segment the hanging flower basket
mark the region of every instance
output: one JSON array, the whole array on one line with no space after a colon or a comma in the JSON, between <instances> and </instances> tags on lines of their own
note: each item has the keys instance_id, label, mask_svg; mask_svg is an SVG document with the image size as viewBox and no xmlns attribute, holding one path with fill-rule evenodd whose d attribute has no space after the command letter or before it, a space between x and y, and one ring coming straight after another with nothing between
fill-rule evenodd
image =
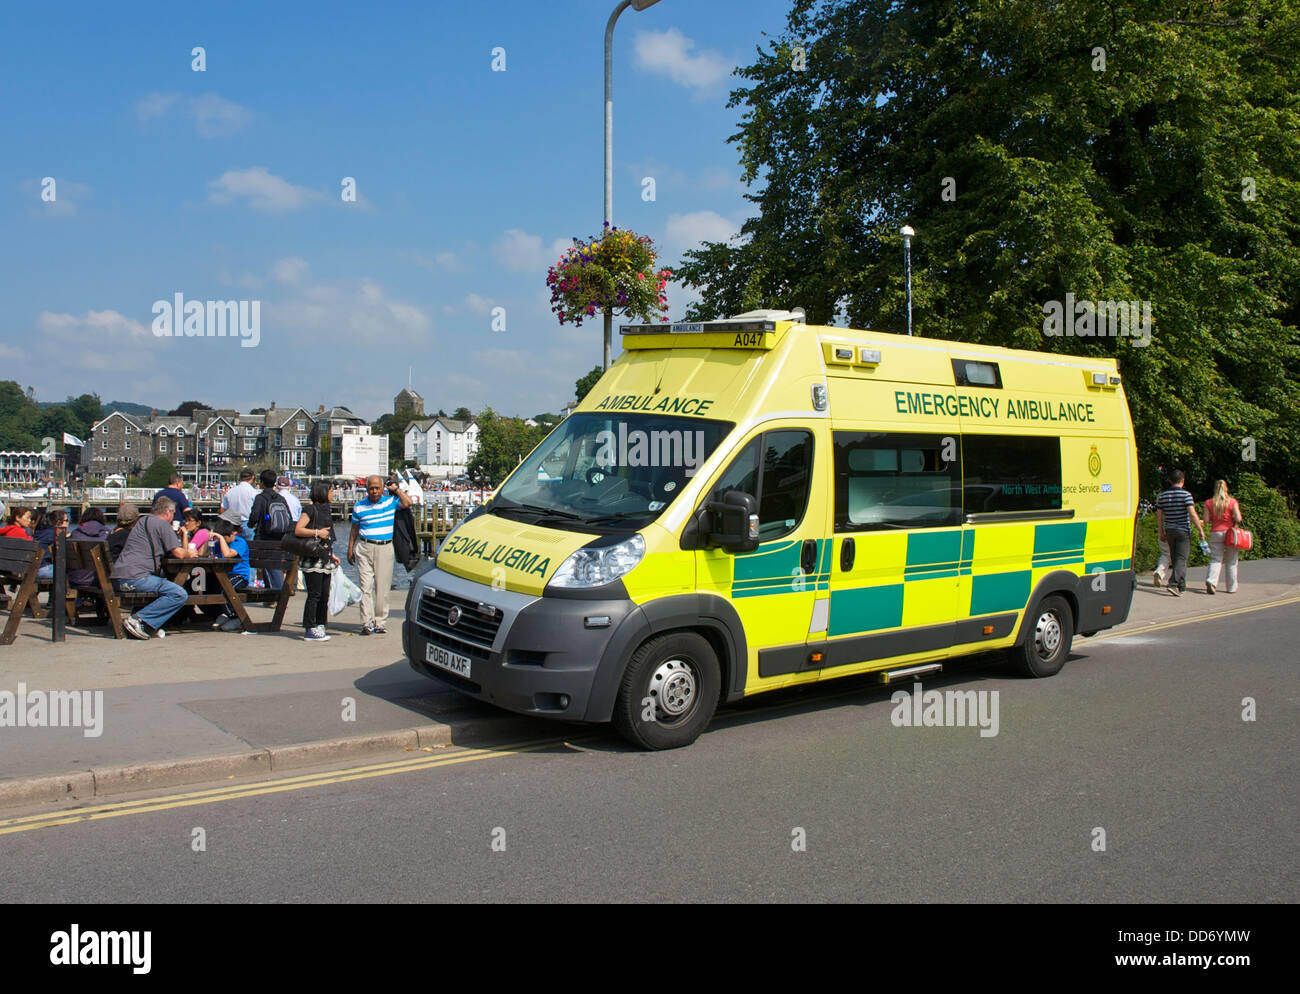
<instances>
[{"instance_id":1,"label":"hanging flower basket","mask_svg":"<svg viewBox=\"0 0 1300 994\"><path fill-rule=\"evenodd\" d=\"M611 314L621 313L648 322L655 320L667 321L666 283L672 274L668 269L655 270L656 255L651 238L606 225L602 237L586 241L574 238L574 245L549 269L546 282L551 291L552 311L556 313L561 324L568 322L580 326L584 320L608 309Z\"/></svg>"}]
</instances>

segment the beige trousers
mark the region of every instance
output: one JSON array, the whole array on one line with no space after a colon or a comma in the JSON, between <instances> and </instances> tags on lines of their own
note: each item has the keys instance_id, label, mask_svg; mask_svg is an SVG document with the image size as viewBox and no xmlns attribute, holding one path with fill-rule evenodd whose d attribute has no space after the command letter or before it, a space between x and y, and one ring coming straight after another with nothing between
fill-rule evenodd
<instances>
[{"instance_id":1,"label":"beige trousers","mask_svg":"<svg viewBox=\"0 0 1300 994\"><path fill-rule=\"evenodd\" d=\"M1235 593L1238 587L1238 550L1234 547L1225 547L1225 531L1213 531L1208 538L1211 559L1207 572L1207 582L1216 589L1219 585L1221 570L1226 576L1226 592Z\"/></svg>"},{"instance_id":2,"label":"beige trousers","mask_svg":"<svg viewBox=\"0 0 1300 994\"><path fill-rule=\"evenodd\" d=\"M394 562L393 544L377 545L359 539L355 547L356 561L362 593L360 605L362 624L367 627L375 625L385 626L388 616L388 599L392 581Z\"/></svg>"}]
</instances>

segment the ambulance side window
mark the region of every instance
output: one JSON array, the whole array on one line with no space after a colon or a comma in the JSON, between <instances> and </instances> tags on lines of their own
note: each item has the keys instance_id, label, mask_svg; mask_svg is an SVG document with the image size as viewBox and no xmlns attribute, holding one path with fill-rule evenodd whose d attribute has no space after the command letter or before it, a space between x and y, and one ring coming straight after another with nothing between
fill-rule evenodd
<instances>
[{"instance_id":1,"label":"ambulance side window","mask_svg":"<svg viewBox=\"0 0 1300 994\"><path fill-rule=\"evenodd\" d=\"M961 522L962 482L959 458L945 462L944 455L956 456L954 436L872 432L836 431L834 435L835 463L835 528L836 532L957 526Z\"/></svg>"},{"instance_id":2,"label":"ambulance side window","mask_svg":"<svg viewBox=\"0 0 1300 994\"><path fill-rule=\"evenodd\" d=\"M812 475L813 439L810 432L800 429L769 431L750 441L734 459L715 484L709 499L718 499L727 489L750 493L758 501L761 542L778 538L794 530L802 519L807 505Z\"/></svg>"}]
</instances>

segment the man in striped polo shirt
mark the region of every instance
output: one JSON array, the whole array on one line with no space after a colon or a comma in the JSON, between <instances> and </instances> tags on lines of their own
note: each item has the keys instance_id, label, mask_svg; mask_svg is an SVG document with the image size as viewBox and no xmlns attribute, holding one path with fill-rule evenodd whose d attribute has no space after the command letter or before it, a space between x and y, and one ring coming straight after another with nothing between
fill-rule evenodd
<instances>
[{"instance_id":1,"label":"man in striped polo shirt","mask_svg":"<svg viewBox=\"0 0 1300 994\"><path fill-rule=\"evenodd\" d=\"M411 503L411 498L391 481L386 485L379 475L367 478L367 498L354 504L347 555L348 561L357 566L362 594L361 604L362 626L361 635L386 634L385 622L388 616L388 596L392 580L394 557L392 545L394 519L398 505L406 509Z\"/></svg>"},{"instance_id":2,"label":"man in striped polo shirt","mask_svg":"<svg viewBox=\"0 0 1300 994\"><path fill-rule=\"evenodd\" d=\"M1190 522L1194 521L1204 544L1205 534L1203 525L1197 513L1194 499L1184 487L1184 473L1176 468L1170 474L1168 487L1159 497L1157 503L1157 525L1160 539L1167 542L1171 551L1172 567L1168 587L1172 596L1179 596L1186 590L1186 572L1190 546Z\"/></svg>"}]
</instances>

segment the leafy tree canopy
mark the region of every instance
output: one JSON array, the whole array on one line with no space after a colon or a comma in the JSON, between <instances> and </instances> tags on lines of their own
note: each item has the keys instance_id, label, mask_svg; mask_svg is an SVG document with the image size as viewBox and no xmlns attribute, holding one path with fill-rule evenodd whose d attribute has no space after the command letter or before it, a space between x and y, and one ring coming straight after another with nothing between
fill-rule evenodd
<instances>
[{"instance_id":1,"label":"leafy tree canopy","mask_svg":"<svg viewBox=\"0 0 1300 994\"><path fill-rule=\"evenodd\" d=\"M176 472L176 466L166 457L160 456L149 465L142 478L142 486L149 487L163 488L168 485L171 475Z\"/></svg>"},{"instance_id":2,"label":"leafy tree canopy","mask_svg":"<svg viewBox=\"0 0 1300 994\"><path fill-rule=\"evenodd\" d=\"M595 385L603 374L604 370L598 365L576 381L575 388L575 396L579 404Z\"/></svg>"},{"instance_id":3,"label":"leafy tree canopy","mask_svg":"<svg viewBox=\"0 0 1300 994\"><path fill-rule=\"evenodd\" d=\"M1273 485L1297 490L1300 463L1300 0L1078 0L1070 4L1017 0L980 4L901 4L893 0L796 0L785 33L736 73L748 82L733 92L729 106L744 108L736 143L756 211L734 243L708 243L688 255L678 275L702 295L688 319L712 318L763 307L804 307L810 323L829 323L842 311L850 325L900 333L906 324L901 225L916 228L912 254L915 332L931 337L1119 359L1135 422L1145 490L1155 485L1156 466L1182 465L1197 484L1252 468ZM1070 294L1078 301L1151 301L1151 344L1136 348L1133 338L1044 337L1044 306ZM1242 462L1245 438L1254 439L1259 462Z\"/></svg>"},{"instance_id":4,"label":"leafy tree canopy","mask_svg":"<svg viewBox=\"0 0 1300 994\"><path fill-rule=\"evenodd\" d=\"M468 467L468 474L473 480L494 488L499 485L550 431L550 426L528 427L521 418L498 416L491 408L486 408L476 417L479 428L479 449Z\"/></svg>"}]
</instances>

